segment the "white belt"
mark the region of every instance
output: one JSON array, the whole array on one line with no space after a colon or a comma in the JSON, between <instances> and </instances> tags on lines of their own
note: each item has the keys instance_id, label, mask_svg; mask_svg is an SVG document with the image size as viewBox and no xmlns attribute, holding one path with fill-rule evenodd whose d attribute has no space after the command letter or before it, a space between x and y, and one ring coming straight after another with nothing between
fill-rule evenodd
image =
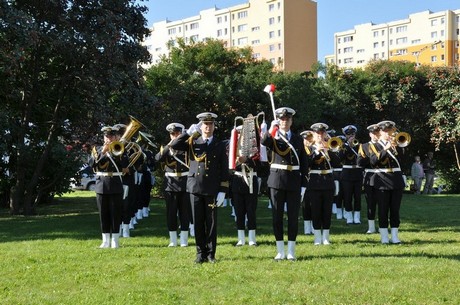
<instances>
[{"instance_id":1,"label":"white belt","mask_svg":"<svg viewBox=\"0 0 460 305\"><path fill-rule=\"evenodd\" d=\"M376 173L386 173L399 172L402 170L399 168L378 168L374 169L368 169L367 172Z\"/></svg>"},{"instance_id":2,"label":"white belt","mask_svg":"<svg viewBox=\"0 0 460 305\"><path fill-rule=\"evenodd\" d=\"M96 175L99 176L104 176L108 177L117 176L121 176L124 174L121 172L96 172Z\"/></svg>"},{"instance_id":3,"label":"white belt","mask_svg":"<svg viewBox=\"0 0 460 305\"><path fill-rule=\"evenodd\" d=\"M343 168L353 169L358 168L363 168L361 166L355 165L343 165Z\"/></svg>"},{"instance_id":4,"label":"white belt","mask_svg":"<svg viewBox=\"0 0 460 305\"><path fill-rule=\"evenodd\" d=\"M333 171L336 172L342 171L342 168L334 168Z\"/></svg>"},{"instance_id":5,"label":"white belt","mask_svg":"<svg viewBox=\"0 0 460 305\"><path fill-rule=\"evenodd\" d=\"M242 177L244 176L242 172L238 171L235 171L234 174L238 176ZM257 176L257 172L254 172L250 173L252 172L247 172L247 175L253 176Z\"/></svg>"},{"instance_id":6,"label":"white belt","mask_svg":"<svg viewBox=\"0 0 460 305\"><path fill-rule=\"evenodd\" d=\"M298 170L300 169L299 165L289 165L275 164L271 164L271 166L269 167L276 169L288 170L289 171Z\"/></svg>"},{"instance_id":7,"label":"white belt","mask_svg":"<svg viewBox=\"0 0 460 305\"><path fill-rule=\"evenodd\" d=\"M333 172L333 170L331 169L327 169L329 170L310 170L309 173L314 174L329 174Z\"/></svg>"},{"instance_id":8,"label":"white belt","mask_svg":"<svg viewBox=\"0 0 460 305\"><path fill-rule=\"evenodd\" d=\"M190 173L188 171L186 172L165 172L165 176L174 177L179 177L186 176Z\"/></svg>"}]
</instances>

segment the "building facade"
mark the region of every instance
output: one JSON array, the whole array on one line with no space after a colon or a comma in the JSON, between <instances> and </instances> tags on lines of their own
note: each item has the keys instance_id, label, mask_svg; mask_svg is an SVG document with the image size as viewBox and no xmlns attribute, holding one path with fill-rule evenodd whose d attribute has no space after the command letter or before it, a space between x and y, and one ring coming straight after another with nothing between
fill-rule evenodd
<instances>
[{"instance_id":1,"label":"building facade","mask_svg":"<svg viewBox=\"0 0 460 305\"><path fill-rule=\"evenodd\" d=\"M213 8L201 11L199 15L176 21L163 21L155 23L151 29L151 35L145 40L144 44L148 49L152 57L152 64L157 63L162 55L168 55L168 43L174 45L178 38L182 38L187 44L191 41L203 41L210 38L222 40L226 47L231 48L252 47L254 58L266 59L272 62L277 70L302 72L310 70L312 65L317 62L317 2L310 0L250 0L246 3L223 9Z\"/></svg>"},{"instance_id":2,"label":"building facade","mask_svg":"<svg viewBox=\"0 0 460 305\"><path fill-rule=\"evenodd\" d=\"M417 65L425 64L435 66L454 66L460 64L459 28L460 24L460 9L454 11L450 10L435 13L427 11L411 14L407 19L381 24L375 24L369 23L355 26L353 30L335 33L335 54L326 57L324 62L335 64L342 68L354 68L363 67L372 60L386 60L409 61Z\"/></svg>"}]
</instances>

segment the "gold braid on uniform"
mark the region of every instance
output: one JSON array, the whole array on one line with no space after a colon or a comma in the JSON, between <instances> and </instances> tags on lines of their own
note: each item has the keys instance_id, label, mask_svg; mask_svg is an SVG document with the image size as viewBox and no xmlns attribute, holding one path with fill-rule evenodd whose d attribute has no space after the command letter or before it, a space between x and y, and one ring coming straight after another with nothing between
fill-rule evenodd
<instances>
[{"instance_id":1,"label":"gold braid on uniform","mask_svg":"<svg viewBox=\"0 0 460 305\"><path fill-rule=\"evenodd\" d=\"M308 146L304 146L305 150L308 156L309 154L310 156L311 152Z\"/></svg>"},{"instance_id":2,"label":"gold braid on uniform","mask_svg":"<svg viewBox=\"0 0 460 305\"><path fill-rule=\"evenodd\" d=\"M362 143L359 147L358 152L359 156L360 154L362 158L367 158L367 157L364 151Z\"/></svg>"},{"instance_id":3,"label":"gold braid on uniform","mask_svg":"<svg viewBox=\"0 0 460 305\"><path fill-rule=\"evenodd\" d=\"M200 157L196 156L193 149L193 143L194 137L190 137L187 141L189 142L189 150L191 154L194 158L195 161L199 162L203 162L203 159L206 164L206 161L207 153L202 154Z\"/></svg>"},{"instance_id":4,"label":"gold braid on uniform","mask_svg":"<svg viewBox=\"0 0 460 305\"><path fill-rule=\"evenodd\" d=\"M280 147L278 147L275 139L273 139L274 143L274 149L278 155L284 156L288 154L291 150L291 148L289 145L287 149L283 151L278 148Z\"/></svg>"}]
</instances>

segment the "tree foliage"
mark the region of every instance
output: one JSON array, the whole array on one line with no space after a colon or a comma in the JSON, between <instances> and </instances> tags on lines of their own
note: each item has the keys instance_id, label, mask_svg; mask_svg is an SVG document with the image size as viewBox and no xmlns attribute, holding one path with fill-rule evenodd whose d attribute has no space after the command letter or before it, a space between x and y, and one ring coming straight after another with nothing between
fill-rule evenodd
<instances>
[{"instance_id":1,"label":"tree foliage","mask_svg":"<svg viewBox=\"0 0 460 305\"><path fill-rule=\"evenodd\" d=\"M59 185L52 180L65 181L70 173L63 173L59 177L63 162L72 162L78 152L65 149L67 144L75 144L76 139L88 140L95 130L99 130L101 122L108 122L126 115L126 111L137 104L142 104L145 99L142 88L142 72L137 65L150 59L148 52L140 43L148 32L143 14L147 8L128 0L94 1L70 0L42 1L21 0L2 0L0 10L0 96L3 108L2 143L7 161L3 161L4 177L13 188L12 213L18 213L22 210L27 214L33 213L34 204L41 193L59 193L65 191L66 186ZM55 177L47 177L49 168L60 169L51 173Z\"/></svg>"}]
</instances>

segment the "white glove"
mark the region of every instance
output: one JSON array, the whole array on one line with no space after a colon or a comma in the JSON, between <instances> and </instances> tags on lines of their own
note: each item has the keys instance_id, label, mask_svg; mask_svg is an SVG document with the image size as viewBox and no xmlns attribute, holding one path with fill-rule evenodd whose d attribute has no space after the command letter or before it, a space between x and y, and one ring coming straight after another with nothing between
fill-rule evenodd
<instances>
[{"instance_id":1,"label":"white glove","mask_svg":"<svg viewBox=\"0 0 460 305\"><path fill-rule=\"evenodd\" d=\"M226 194L224 193L226 192L220 192L217 194L216 201L216 205L217 207L221 207L222 206L225 199Z\"/></svg>"},{"instance_id":2,"label":"white glove","mask_svg":"<svg viewBox=\"0 0 460 305\"><path fill-rule=\"evenodd\" d=\"M190 137L191 136L197 132L201 134L201 128L200 128L202 124L202 122L201 122L197 124L193 124L187 129L187 133Z\"/></svg>"},{"instance_id":3,"label":"white glove","mask_svg":"<svg viewBox=\"0 0 460 305\"><path fill-rule=\"evenodd\" d=\"M304 196L306 191L306 187L301 187L301 202L303 202Z\"/></svg>"},{"instance_id":4,"label":"white glove","mask_svg":"<svg viewBox=\"0 0 460 305\"><path fill-rule=\"evenodd\" d=\"M279 126L280 122L278 119L277 120L273 120L271 123L270 130L269 128L269 133L271 133L275 127L275 126Z\"/></svg>"}]
</instances>

